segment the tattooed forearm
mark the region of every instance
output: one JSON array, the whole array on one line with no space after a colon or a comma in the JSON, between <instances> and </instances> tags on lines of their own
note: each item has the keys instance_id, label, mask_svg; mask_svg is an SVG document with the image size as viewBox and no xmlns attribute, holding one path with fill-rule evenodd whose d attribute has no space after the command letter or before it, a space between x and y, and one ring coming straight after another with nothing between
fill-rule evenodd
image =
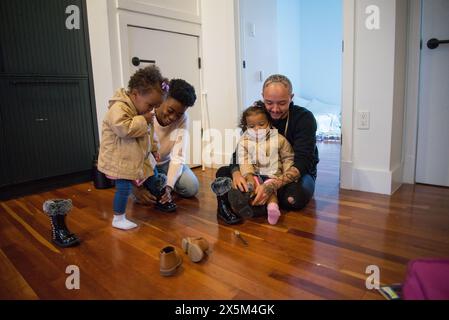
<instances>
[{"instance_id":1,"label":"tattooed forearm","mask_svg":"<svg viewBox=\"0 0 449 320\"><path fill-rule=\"evenodd\" d=\"M264 190L268 197L269 197L274 194L276 193L277 189L277 187L273 184L275 183L269 183L264 185Z\"/></svg>"},{"instance_id":2,"label":"tattooed forearm","mask_svg":"<svg viewBox=\"0 0 449 320\"><path fill-rule=\"evenodd\" d=\"M285 172L282 176L272 182L272 184L276 189L280 189L286 185L295 181L300 178L300 171L295 167L291 167L290 169Z\"/></svg>"}]
</instances>

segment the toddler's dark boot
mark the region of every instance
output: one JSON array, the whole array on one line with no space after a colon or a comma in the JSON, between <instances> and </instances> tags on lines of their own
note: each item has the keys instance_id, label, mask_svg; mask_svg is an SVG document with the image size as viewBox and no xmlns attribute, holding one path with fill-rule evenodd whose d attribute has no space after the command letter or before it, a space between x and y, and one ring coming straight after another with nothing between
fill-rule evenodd
<instances>
[{"instance_id":1,"label":"toddler's dark boot","mask_svg":"<svg viewBox=\"0 0 449 320\"><path fill-rule=\"evenodd\" d=\"M254 215L252 208L250 204L251 197L251 193L249 192L241 192L240 190L236 189L231 189L228 194L229 202L233 210L239 215L245 218L252 218Z\"/></svg>"},{"instance_id":2,"label":"toddler's dark boot","mask_svg":"<svg viewBox=\"0 0 449 320\"><path fill-rule=\"evenodd\" d=\"M232 179L225 177L220 177L215 180L211 185L212 190L217 196L217 217L227 224L232 225L238 224L242 222L242 218L233 211L228 199L228 194L232 187Z\"/></svg>"},{"instance_id":3,"label":"toddler's dark boot","mask_svg":"<svg viewBox=\"0 0 449 320\"><path fill-rule=\"evenodd\" d=\"M173 201L162 204L160 201L161 197L165 192L165 188L167 187L164 187L160 194L157 198L157 202L156 203L155 208L163 212L169 213L172 212L176 211L177 207L175 203Z\"/></svg>"}]
</instances>

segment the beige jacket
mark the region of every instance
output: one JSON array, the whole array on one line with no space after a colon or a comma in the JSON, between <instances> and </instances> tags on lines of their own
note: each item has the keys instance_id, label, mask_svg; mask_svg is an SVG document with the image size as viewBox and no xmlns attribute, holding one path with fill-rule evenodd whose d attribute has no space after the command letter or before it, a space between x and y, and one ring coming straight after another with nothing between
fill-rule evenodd
<instances>
[{"instance_id":1,"label":"beige jacket","mask_svg":"<svg viewBox=\"0 0 449 320\"><path fill-rule=\"evenodd\" d=\"M104 118L102 129L102 135L98 163L98 170L109 176L119 179L136 180L143 180L155 174L149 158L153 156L150 153L158 150L158 144L154 132L153 124L148 125L146 120L143 116L139 115L136 108L124 89L120 89L109 102L109 109Z\"/></svg>"},{"instance_id":2,"label":"beige jacket","mask_svg":"<svg viewBox=\"0 0 449 320\"><path fill-rule=\"evenodd\" d=\"M245 132L240 139L237 151L237 160L239 164L241 173L245 178L248 174L269 176L271 178L278 178L293 166L294 162L294 152L292 147L285 137L279 134L276 129L271 129L268 134L266 140L261 141L257 141L249 135L248 131Z\"/></svg>"}]
</instances>

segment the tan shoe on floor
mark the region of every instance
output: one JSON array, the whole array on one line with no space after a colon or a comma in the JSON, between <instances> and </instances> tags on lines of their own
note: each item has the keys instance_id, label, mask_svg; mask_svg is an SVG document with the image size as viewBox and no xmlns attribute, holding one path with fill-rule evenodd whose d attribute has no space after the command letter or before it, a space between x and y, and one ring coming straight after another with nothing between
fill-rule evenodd
<instances>
[{"instance_id":1,"label":"tan shoe on floor","mask_svg":"<svg viewBox=\"0 0 449 320\"><path fill-rule=\"evenodd\" d=\"M160 252L160 271L161 275L166 276L171 276L175 274L179 266L180 267L182 263L182 258L176 251L174 247L170 246L163 248Z\"/></svg>"},{"instance_id":2,"label":"tan shoe on floor","mask_svg":"<svg viewBox=\"0 0 449 320\"><path fill-rule=\"evenodd\" d=\"M209 248L209 244L206 239L199 237L196 238L192 237L188 237L183 239L182 240L182 246L183 250L189 257L192 262L198 262L202 260L206 252Z\"/></svg>"}]
</instances>

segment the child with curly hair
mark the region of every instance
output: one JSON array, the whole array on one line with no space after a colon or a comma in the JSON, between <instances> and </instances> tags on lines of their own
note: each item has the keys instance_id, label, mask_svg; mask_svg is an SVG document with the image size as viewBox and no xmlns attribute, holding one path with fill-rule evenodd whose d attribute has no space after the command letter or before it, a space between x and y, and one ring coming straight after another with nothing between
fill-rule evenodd
<instances>
[{"instance_id":1,"label":"child with curly hair","mask_svg":"<svg viewBox=\"0 0 449 320\"><path fill-rule=\"evenodd\" d=\"M158 144L154 133L153 122L153 109L158 108L164 100L168 91L168 80L162 77L159 69L153 65L137 71L129 80L128 89L119 89L109 103L109 109L104 118L98 163L98 170L104 173L109 178L115 180L116 189L113 204L114 215L112 226L119 229L128 230L138 226L126 218L126 207L133 185L145 185L156 194L160 193L167 178L159 174L155 168L155 163L158 158Z\"/></svg>"},{"instance_id":2,"label":"child with curly hair","mask_svg":"<svg viewBox=\"0 0 449 320\"><path fill-rule=\"evenodd\" d=\"M253 192L260 184L269 183L271 179L280 177L285 172L291 168L294 162L294 155L292 147L285 137L279 134L276 129L272 129L272 119L263 102L259 101L244 111L241 120L241 126L243 133L238 145L237 154L241 174L246 180ZM240 214L247 217L250 210L247 198L243 197L240 190L234 188L229 195L231 203ZM267 201L268 222L273 225L277 223L280 216L280 212L276 192Z\"/></svg>"}]
</instances>

